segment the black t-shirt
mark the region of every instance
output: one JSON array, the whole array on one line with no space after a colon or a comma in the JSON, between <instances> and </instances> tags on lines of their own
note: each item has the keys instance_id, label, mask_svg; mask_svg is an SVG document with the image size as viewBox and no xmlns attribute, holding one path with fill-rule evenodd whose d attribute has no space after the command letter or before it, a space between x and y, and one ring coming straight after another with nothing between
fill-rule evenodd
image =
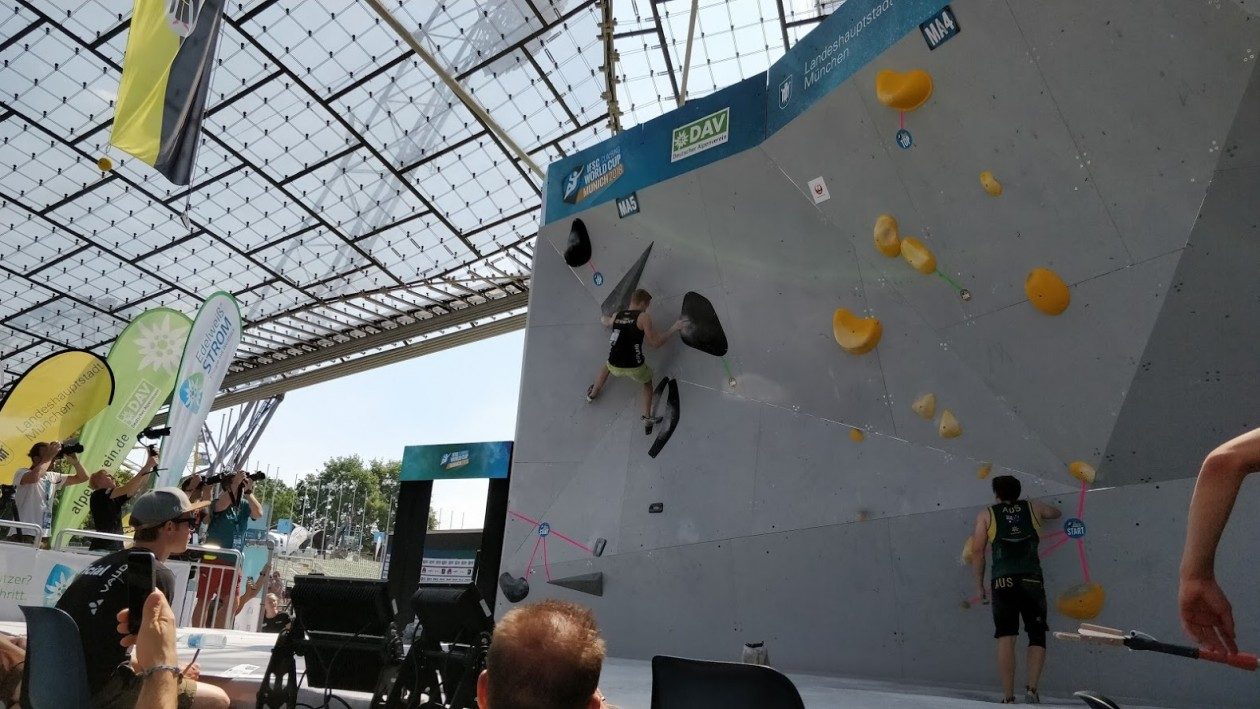
<instances>
[{"instance_id":1,"label":"black t-shirt","mask_svg":"<svg viewBox=\"0 0 1260 709\"><path fill-rule=\"evenodd\" d=\"M608 362L612 366L622 368L635 368L644 364L645 360L642 347L645 333L637 326L637 320L642 311L634 310L625 310L616 314L612 326L613 330L610 336L610 351Z\"/></svg>"},{"instance_id":2,"label":"black t-shirt","mask_svg":"<svg viewBox=\"0 0 1260 709\"><path fill-rule=\"evenodd\" d=\"M122 511L126 502L130 499L127 495L116 498L111 497L111 490L101 489L92 492L89 499L89 506L94 530L102 532L117 534L123 534L122 519ZM107 540L92 538L88 547L93 550L99 550L106 549L117 550L122 548L122 542L115 540Z\"/></svg>"},{"instance_id":3,"label":"black t-shirt","mask_svg":"<svg viewBox=\"0 0 1260 709\"><path fill-rule=\"evenodd\" d=\"M129 550L120 550L102 557L78 574L55 606L70 615L77 624L87 667L87 679L93 695L103 687L117 666L127 660L128 651L119 644L121 637L117 631L117 613L128 606L128 595L125 576ZM170 600L174 589L174 576L166 566L159 562L155 564L156 585Z\"/></svg>"}]
</instances>

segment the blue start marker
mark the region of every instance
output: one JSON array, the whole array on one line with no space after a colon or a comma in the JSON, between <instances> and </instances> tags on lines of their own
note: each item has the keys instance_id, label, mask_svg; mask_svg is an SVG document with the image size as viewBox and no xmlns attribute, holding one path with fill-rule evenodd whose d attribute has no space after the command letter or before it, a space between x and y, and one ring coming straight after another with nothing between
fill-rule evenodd
<instances>
[{"instance_id":1,"label":"blue start marker","mask_svg":"<svg viewBox=\"0 0 1260 709\"><path fill-rule=\"evenodd\" d=\"M550 526L548 522L543 522L539 524L537 532L538 536L543 537L547 537L550 533Z\"/></svg>"},{"instance_id":2,"label":"blue start marker","mask_svg":"<svg viewBox=\"0 0 1260 709\"><path fill-rule=\"evenodd\" d=\"M1063 525L1063 530L1069 538L1076 539L1083 538L1086 533L1086 526L1084 522L1077 518L1068 518Z\"/></svg>"},{"instance_id":3,"label":"blue start marker","mask_svg":"<svg viewBox=\"0 0 1260 709\"><path fill-rule=\"evenodd\" d=\"M905 149L909 149L913 144L913 139L910 132L905 129L900 129L896 134L896 141L900 148Z\"/></svg>"},{"instance_id":4,"label":"blue start marker","mask_svg":"<svg viewBox=\"0 0 1260 709\"><path fill-rule=\"evenodd\" d=\"M600 272L595 272L593 276L593 282L595 286L602 286L604 282L604 275Z\"/></svg>"}]
</instances>

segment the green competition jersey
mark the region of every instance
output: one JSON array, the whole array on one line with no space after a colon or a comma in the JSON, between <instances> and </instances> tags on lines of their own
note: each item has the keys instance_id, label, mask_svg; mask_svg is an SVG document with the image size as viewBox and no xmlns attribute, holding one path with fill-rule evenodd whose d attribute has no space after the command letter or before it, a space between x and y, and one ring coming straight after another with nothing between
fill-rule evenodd
<instances>
[{"instance_id":1,"label":"green competition jersey","mask_svg":"<svg viewBox=\"0 0 1260 709\"><path fill-rule=\"evenodd\" d=\"M990 507L990 520L988 530L988 538L992 548L992 579L1016 575L1033 575L1040 576L1042 572L1038 553L1040 522L1029 501L1021 500L1015 502L998 504Z\"/></svg>"}]
</instances>

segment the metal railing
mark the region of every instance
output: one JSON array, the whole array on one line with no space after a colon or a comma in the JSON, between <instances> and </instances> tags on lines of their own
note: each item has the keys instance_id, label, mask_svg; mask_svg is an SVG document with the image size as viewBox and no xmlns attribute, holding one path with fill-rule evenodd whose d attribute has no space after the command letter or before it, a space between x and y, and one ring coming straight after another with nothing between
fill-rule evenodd
<instances>
[{"instance_id":1,"label":"metal railing","mask_svg":"<svg viewBox=\"0 0 1260 709\"><path fill-rule=\"evenodd\" d=\"M19 530L27 530L32 533L33 541L29 544L35 548L39 548L44 536L42 526L34 523L26 523L8 520L4 520L0 522L0 527L6 527ZM0 537L0 542L13 543L19 543L10 539L10 537ZM21 543L26 545L26 542Z\"/></svg>"},{"instance_id":2,"label":"metal railing","mask_svg":"<svg viewBox=\"0 0 1260 709\"><path fill-rule=\"evenodd\" d=\"M191 615L185 614L195 627L213 627L210 614L215 590L229 588L224 628L230 628L236 615L243 556L241 551L210 546L188 544L187 550L191 554L183 561L191 566L191 573L183 586L177 585L177 591L184 588L187 603L187 581L192 583L194 594ZM101 539L121 542L126 546L134 541L125 535L78 529L66 529L58 532L52 543L52 550L97 555L101 555L111 550L89 550L79 546L71 546L67 540L78 538ZM231 563L210 562L207 557L229 559ZM180 618L176 621L182 626L184 618ZM225 599L218 599L216 603L223 603Z\"/></svg>"}]
</instances>

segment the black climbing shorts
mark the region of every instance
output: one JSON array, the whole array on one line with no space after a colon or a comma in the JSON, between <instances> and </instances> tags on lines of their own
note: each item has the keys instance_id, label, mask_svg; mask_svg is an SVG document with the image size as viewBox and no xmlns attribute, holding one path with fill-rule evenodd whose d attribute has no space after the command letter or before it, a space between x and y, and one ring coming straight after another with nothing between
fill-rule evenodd
<instances>
[{"instance_id":1,"label":"black climbing shorts","mask_svg":"<svg viewBox=\"0 0 1260 709\"><path fill-rule=\"evenodd\" d=\"M1045 647L1047 627L1047 605L1043 581L1039 576L1016 575L994 578L992 584L992 610L995 627L995 638L1019 635L1021 616L1031 646Z\"/></svg>"}]
</instances>

